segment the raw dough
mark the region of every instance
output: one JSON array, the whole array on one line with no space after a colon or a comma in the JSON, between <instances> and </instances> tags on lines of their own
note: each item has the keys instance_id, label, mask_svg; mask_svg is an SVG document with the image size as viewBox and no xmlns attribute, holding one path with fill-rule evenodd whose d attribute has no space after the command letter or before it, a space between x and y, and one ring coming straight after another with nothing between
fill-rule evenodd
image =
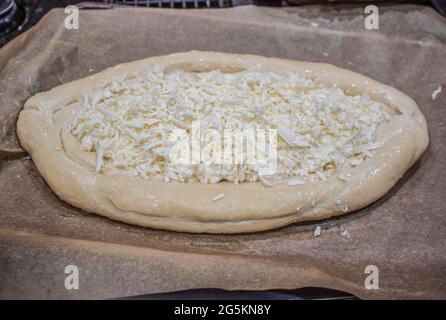
<instances>
[{"instance_id":1,"label":"raw dough","mask_svg":"<svg viewBox=\"0 0 446 320\"><path fill-rule=\"evenodd\" d=\"M379 199L390 189L424 152L428 144L428 135L426 122L415 102L403 93L359 74L327 64L301 62L256 56L194 51L146 59L116 66L94 75L59 86L49 91L37 94L27 101L18 121L17 132L22 145L30 154L39 171L59 198L77 207L117 220L137 225L178 231L218 233L235 233L267 230L299 221L323 219L361 208ZM88 162L91 157L80 150L74 137L66 132L66 126L73 118L83 92L99 90L114 77L123 78L152 69L156 64L172 70L179 68L192 71L207 71L217 69L233 71L251 69L281 72L287 71L307 74L327 86L336 85L349 94L367 93L371 98L387 106L394 114L391 121L379 129L378 139L386 142L360 165L349 170L349 179L343 182L334 175L327 180L295 185L277 185L267 187L259 183L247 183L235 184L224 182L213 184L166 182L125 175L96 173ZM222 194L218 201L212 199Z\"/></svg>"}]
</instances>

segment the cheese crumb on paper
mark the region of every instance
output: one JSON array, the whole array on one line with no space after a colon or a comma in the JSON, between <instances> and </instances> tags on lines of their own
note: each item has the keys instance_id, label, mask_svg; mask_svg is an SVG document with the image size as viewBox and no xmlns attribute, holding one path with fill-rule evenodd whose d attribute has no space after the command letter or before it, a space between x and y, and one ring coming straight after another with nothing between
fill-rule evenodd
<instances>
[{"instance_id":1,"label":"cheese crumb on paper","mask_svg":"<svg viewBox=\"0 0 446 320\"><path fill-rule=\"evenodd\" d=\"M432 100L435 100L437 97L442 91L442 86L440 85L437 89L432 92Z\"/></svg>"},{"instance_id":2,"label":"cheese crumb on paper","mask_svg":"<svg viewBox=\"0 0 446 320\"><path fill-rule=\"evenodd\" d=\"M314 237L316 237L320 236L321 232L321 227L319 226L317 226L314 231L313 234Z\"/></svg>"}]
</instances>

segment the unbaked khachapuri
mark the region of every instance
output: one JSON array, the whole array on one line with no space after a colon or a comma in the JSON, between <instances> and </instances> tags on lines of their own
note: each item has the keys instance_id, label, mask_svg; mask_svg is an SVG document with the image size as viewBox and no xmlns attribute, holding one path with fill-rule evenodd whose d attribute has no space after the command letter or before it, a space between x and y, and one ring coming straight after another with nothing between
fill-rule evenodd
<instances>
[{"instance_id":1,"label":"unbaked khachapuri","mask_svg":"<svg viewBox=\"0 0 446 320\"><path fill-rule=\"evenodd\" d=\"M81 209L135 225L186 232L235 233L267 230L299 221L322 219L359 209L382 197L414 163L428 147L428 135L426 121L414 101L401 92L357 73L326 64L302 62L257 56L194 51L150 58L116 66L91 76L59 86L49 91L37 94L28 100L19 116L17 132L22 145L30 154L38 170L59 198ZM257 139L264 142L264 157L274 161L273 170L264 175L265 163L247 161L243 155L235 162L235 140L241 142L242 149L260 151L249 144L247 129L255 130ZM173 161L172 155L182 154L184 160L195 156L185 145L201 142L196 161ZM171 135L182 132L182 144L175 143ZM201 157L210 145L210 157ZM223 161L213 156L224 154Z\"/></svg>"}]
</instances>

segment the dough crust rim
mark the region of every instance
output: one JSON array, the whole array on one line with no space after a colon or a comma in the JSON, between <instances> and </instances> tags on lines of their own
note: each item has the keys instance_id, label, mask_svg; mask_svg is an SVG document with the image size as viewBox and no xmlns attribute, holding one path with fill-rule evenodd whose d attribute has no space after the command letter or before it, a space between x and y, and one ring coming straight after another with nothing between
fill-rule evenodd
<instances>
[{"instance_id":1,"label":"dough crust rim","mask_svg":"<svg viewBox=\"0 0 446 320\"><path fill-rule=\"evenodd\" d=\"M268 230L299 221L320 220L362 208L372 203L387 193L424 152L428 144L428 134L426 122L416 103L402 92L357 73L328 64L295 61L257 56L211 52L192 51L150 58L118 65L91 76L56 87L49 91L36 94L28 100L19 116L17 131L21 144L31 156L39 172L59 198L79 208L117 220L136 225L177 231L219 233L235 233ZM114 77L125 78L148 70L157 64L165 65L166 70L180 68L193 71L202 71L220 68L230 72L252 68L277 72L289 71L303 73L319 79L322 84L337 85L350 94L364 93L388 106L398 114L392 123L391 138L369 158L350 172L351 176L347 182L340 181L333 175L325 182L307 183L303 185L266 187L258 183L244 183L237 185L225 182L216 184L186 183L151 181L129 176L97 174L67 155L62 145L60 132L63 125L55 115L63 108L76 102L84 91L97 91ZM218 201L212 201L213 196L224 192L225 197Z\"/></svg>"}]
</instances>

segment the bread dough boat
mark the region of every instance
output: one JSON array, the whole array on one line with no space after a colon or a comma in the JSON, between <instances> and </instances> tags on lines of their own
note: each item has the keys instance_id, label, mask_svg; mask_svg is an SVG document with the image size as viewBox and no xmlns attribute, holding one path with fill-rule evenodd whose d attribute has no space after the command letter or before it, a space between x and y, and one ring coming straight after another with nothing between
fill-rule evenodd
<instances>
[{"instance_id":1,"label":"bread dough boat","mask_svg":"<svg viewBox=\"0 0 446 320\"><path fill-rule=\"evenodd\" d=\"M280 227L299 221L316 220L327 218L363 208L386 194L423 153L428 146L428 135L426 122L415 102L402 92L357 73L326 64L303 62L247 55L192 51L151 58L118 65L94 75L59 86L49 91L36 94L28 100L19 116L17 131L21 144L31 156L39 172L59 198L81 209L134 225L185 232L228 233L254 232ZM86 151L81 148L81 139L74 133L73 124L87 98L99 100L98 94L104 96L105 88L113 87L113 83L135 82L161 67L163 73L171 74L179 71L183 77L188 77L187 73L210 73L218 69L220 78L229 73L236 77L250 72L261 79L261 75L285 77L294 74L307 79L321 90L325 88L339 88L347 97L366 96L380 105L387 117L376 128L373 141L375 148L366 152L357 163L333 169L322 179L297 176L299 183L289 183L290 179L295 179L294 172L289 173L291 177L267 185L259 180L233 182L223 179L214 183L202 183L197 177L181 182L163 178L163 171L156 177L143 177L114 166L110 158L105 157L98 166L98 149ZM131 129L136 134L147 126L136 125ZM295 146L304 150L307 146ZM280 141L287 138L278 136ZM163 117L173 117L171 113Z\"/></svg>"}]
</instances>

